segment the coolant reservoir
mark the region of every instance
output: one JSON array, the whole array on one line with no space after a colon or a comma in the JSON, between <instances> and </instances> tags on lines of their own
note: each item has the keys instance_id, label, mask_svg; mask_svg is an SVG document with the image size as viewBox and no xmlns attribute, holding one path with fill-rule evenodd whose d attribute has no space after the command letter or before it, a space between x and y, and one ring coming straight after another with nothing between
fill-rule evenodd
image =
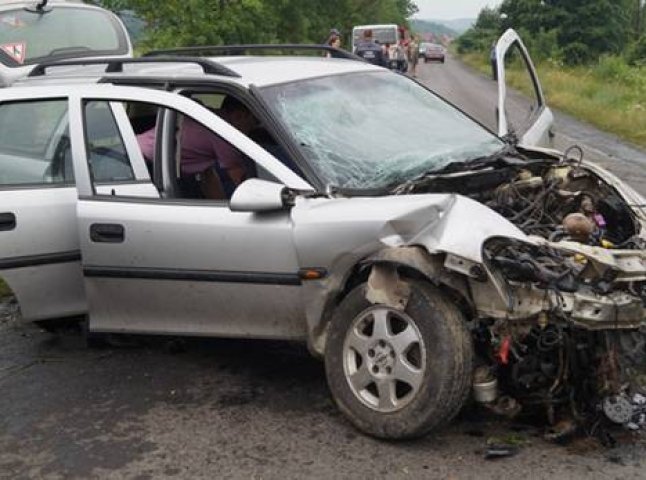
<instances>
[{"instance_id":1,"label":"coolant reservoir","mask_svg":"<svg viewBox=\"0 0 646 480\"><path fill-rule=\"evenodd\" d=\"M546 180L557 180L560 185L564 185L568 183L569 179L569 173L571 170L571 166L558 166L550 169L546 176Z\"/></svg>"}]
</instances>

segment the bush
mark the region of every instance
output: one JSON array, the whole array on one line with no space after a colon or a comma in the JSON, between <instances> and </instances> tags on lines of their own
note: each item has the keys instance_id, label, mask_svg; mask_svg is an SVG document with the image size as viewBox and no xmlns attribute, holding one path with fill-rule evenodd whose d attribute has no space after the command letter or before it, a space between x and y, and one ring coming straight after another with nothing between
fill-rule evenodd
<instances>
[{"instance_id":1,"label":"bush","mask_svg":"<svg viewBox=\"0 0 646 480\"><path fill-rule=\"evenodd\" d=\"M631 46L628 51L627 57L630 64L633 65L646 66L646 35L642 35L639 40L632 45Z\"/></svg>"},{"instance_id":2,"label":"bush","mask_svg":"<svg viewBox=\"0 0 646 480\"><path fill-rule=\"evenodd\" d=\"M459 37L457 41L457 45L458 53L462 54L466 53L475 52L489 52L492 44L497 38L498 35L496 31L472 28Z\"/></svg>"},{"instance_id":3,"label":"bush","mask_svg":"<svg viewBox=\"0 0 646 480\"><path fill-rule=\"evenodd\" d=\"M572 66L586 64L592 60L592 54L590 48L586 45L582 43L578 42L574 42L567 45L562 49L562 53L563 61L567 64Z\"/></svg>"},{"instance_id":4,"label":"bush","mask_svg":"<svg viewBox=\"0 0 646 480\"><path fill-rule=\"evenodd\" d=\"M600 58L597 66L592 69L592 74L599 80L607 82L615 82L633 88L637 88L646 93L646 76L643 72L643 67L629 65L623 57L617 56L605 55Z\"/></svg>"},{"instance_id":5,"label":"bush","mask_svg":"<svg viewBox=\"0 0 646 480\"><path fill-rule=\"evenodd\" d=\"M605 55L600 58L598 64L593 70L593 74L598 78L602 80L624 80L629 74L630 68L622 57L609 55Z\"/></svg>"},{"instance_id":6,"label":"bush","mask_svg":"<svg viewBox=\"0 0 646 480\"><path fill-rule=\"evenodd\" d=\"M530 44L528 47L532 56L535 61L548 60L560 60L562 57L562 52L558 42L558 32L556 29L546 30L541 29L538 34L531 37L521 37L524 38L529 38Z\"/></svg>"}]
</instances>

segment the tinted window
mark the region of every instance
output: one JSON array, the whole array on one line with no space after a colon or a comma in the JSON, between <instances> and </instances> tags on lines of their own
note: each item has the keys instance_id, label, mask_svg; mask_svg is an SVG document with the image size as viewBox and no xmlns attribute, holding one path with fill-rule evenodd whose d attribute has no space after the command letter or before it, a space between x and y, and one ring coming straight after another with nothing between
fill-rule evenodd
<instances>
[{"instance_id":1,"label":"tinted window","mask_svg":"<svg viewBox=\"0 0 646 480\"><path fill-rule=\"evenodd\" d=\"M107 101L90 101L85 106L85 118L88 162L93 179L97 182L106 182L127 181L135 179L130 165L130 161L128 156L115 119Z\"/></svg>"},{"instance_id":2,"label":"tinted window","mask_svg":"<svg viewBox=\"0 0 646 480\"><path fill-rule=\"evenodd\" d=\"M56 7L44 13L36 13L22 9L0 12L0 60L10 66L37 63L48 58L59 58L85 56L95 54L126 54L128 50L126 38L120 25L109 12L84 8Z\"/></svg>"},{"instance_id":3,"label":"tinted window","mask_svg":"<svg viewBox=\"0 0 646 480\"><path fill-rule=\"evenodd\" d=\"M14 185L60 183L68 180L60 173L65 157L69 157L69 140L67 134L67 101L61 100L27 102L0 104L0 185Z\"/></svg>"}]
</instances>

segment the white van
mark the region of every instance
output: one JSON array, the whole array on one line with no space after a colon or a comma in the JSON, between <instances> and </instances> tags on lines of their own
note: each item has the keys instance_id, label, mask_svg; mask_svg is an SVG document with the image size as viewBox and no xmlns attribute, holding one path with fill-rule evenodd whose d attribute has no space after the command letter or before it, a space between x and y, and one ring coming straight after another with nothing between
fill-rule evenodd
<instances>
[{"instance_id":1,"label":"white van","mask_svg":"<svg viewBox=\"0 0 646 480\"><path fill-rule=\"evenodd\" d=\"M356 45L362 40L365 30L372 30L372 37L373 41L379 44L388 46L388 68L399 71L407 71L407 62L404 49L400 42L402 34L398 25L394 24L377 24L375 25L361 25L353 27L352 38L352 48L353 54L356 50Z\"/></svg>"},{"instance_id":2,"label":"white van","mask_svg":"<svg viewBox=\"0 0 646 480\"><path fill-rule=\"evenodd\" d=\"M27 75L36 64L48 61L93 57L133 57L133 52L131 42L125 27L119 18L109 10L75 1L53 0L26 1L6 0L0 2L0 87L9 86L16 80Z\"/></svg>"},{"instance_id":3,"label":"white van","mask_svg":"<svg viewBox=\"0 0 646 480\"><path fill-rule=\"evenodd\" d=\"M353 27L352 38L352 51L355 52L357 43L360 42L363 37L363 32L367 30L372 30L372 34L373 40L381 45L387 44L390 45L394 45L398 43L399 39L399 27L395 24L381 24L377 25L361 25Z\"/></svg>"}]
</instances>

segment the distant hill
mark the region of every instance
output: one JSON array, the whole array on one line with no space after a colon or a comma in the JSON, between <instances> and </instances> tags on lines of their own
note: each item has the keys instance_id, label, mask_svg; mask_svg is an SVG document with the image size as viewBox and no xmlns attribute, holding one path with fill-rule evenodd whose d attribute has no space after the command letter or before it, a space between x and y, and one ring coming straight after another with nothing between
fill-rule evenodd
<instances>
[{"instance_id":1,"label":"distant hill","mask_svg":"<svg viewBox=\"0 0 646 480\"><path fill-rule=\"evenodd\" d=\"M452 38L458 37L459 33L443 24L435 21L416 19L412 19L410 23L412 30L423 36L431 34L436 37L446 36Z\"/></svg>"},{"instance_id":2,"label":"distant hill","mask_svg":"<svg viewBox=\"0 0 646 480\"><path fill-rule=\"evenodd\" d=\"M462 18L460 19L445 20L433 19L412 19L411 24L415 30L421 33L424 32L432 33L438 35L447 35L454 38L460 35L475 24L476 18Z\"/></svg>"},{"instance_id":3,"label":"distant hill","mask_svg":"<svg viewBox=\"0 0 646 480\"><path fill-rule=\"evenodd\" d=\"M443 20L430 20L430 21L441 24L455 31L459 36L463 33L476 23L476 18L459 18L461 19Z\"/></svg>"}]
</instances>

